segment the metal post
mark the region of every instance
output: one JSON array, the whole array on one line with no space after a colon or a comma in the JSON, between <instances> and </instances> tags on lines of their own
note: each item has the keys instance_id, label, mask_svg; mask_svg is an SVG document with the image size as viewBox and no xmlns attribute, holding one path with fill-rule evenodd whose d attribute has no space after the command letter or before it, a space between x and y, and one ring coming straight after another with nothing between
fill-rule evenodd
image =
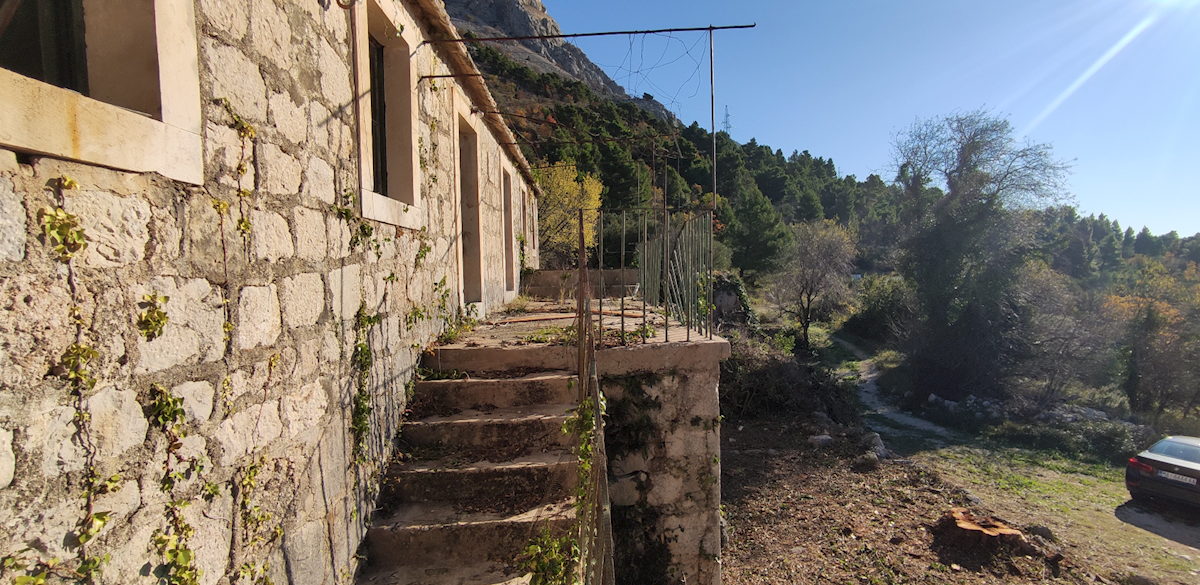
<instances>
[{"instance_id":1,"label":"metal post","mask_svg":"<svg viewBox=\"0 0 1200 585\"><path fill-rule=\"evenodd\" d=\"M639 260L642 265L641 274L648 275L649 262L648 261L648 236L647 217L648 211L644 209L641 212L642 225L641 236L641 247L643 254ZM647 317L647 291L649 290L646 282L640 282L639 285L642 297L642 332L648 332ZM648 341L643 337L643 343Z\"/></svg>"},{"instance_id":2,"label":"metal post","mask_svg":"<svg viewBox=\"0 0 1200 585\"><path fill-rule=\"evenodd\" d=\"M664 188L663 211L664 217L663 250L663 268L662 279L664 292L670 288L670 280L669 276L670 260L669 256L670 250L670 220L669 211L666 204L665 190ZM663 299L664 321L664 333L666 342L670 342L669 331L669 326L670 312L669 308L670 302L665 293Z\"/></svg>"},{"instance_id":3,"label":"metal post","mask_svg":"<svg viewBox=\"0 0 1200 585\"><path fill-rule=\"evenodd\" d=\"M708 277L707 279L708 295L704 296L704 312L708 313L708 338L713 339L713 308L715 305L713 295L713 222L717 215L712 211L708 211Z\"/></svg>"},{"instance_id":4,"label":"metal post","mask_svg":"<svg viewBox=\"0 0 1200 585\"><path fill-rule=\"evenodd\" d=\"M599 282L599 292L598 296L599 302L598 329L598 335L600 347L604 348L603 301L606 292L604 276L604 214L603 210L598 210L598 260Z\"/></svg>"},{"instance_id":5,"label":"metal post","mask_svg":"<svg viewBox=\"0 0 1200 585\"><path fill-rule=\"evenodd\" d=\"M578 349L577 382L579 386L577 404L581 404L586 397L588 374L586 370L586 363L587 331L584 320L590 316L585 312L589 310L585 305L589 290L586 263L586 254L584 224L584 211L581 207L578 213L578 223L579 229L578 244L579 248L578 257L577 312L577 341Z\"/></svg>"},{"instance_id":6,"label":"metal post","mask_svg":"<svg viewBox=\"0 0 1200 585\"><path fill-rule=\"evenodd\" d=\"M626 287L626 260L625 256L626 252L626 211L622 209L620 267L621 265L621 292L620 307L621 315L620 319L622 339L622 345L625 345L626 324L625 326L625 298L627 290Z\"/></svg>"},{"instance_id":7,"label":"metal post","mask_svg":"<svg viewBox=\"0 0 1200 585\"><path fill-rule=\"evenodd\" d=\"M694 269L693 258L696 252L693 239L693 229L692 220L689 219L687 225L687 244L686 267L684 273L684 277L690 279L694 279ZM693 315L695 308L694 298L695 288L689 281L686 288L686 299L687 307L686 312L687 316L687 327L686 340L690 341L691 330L694 324Z\"/></svg>"},{"instance_id":8,"label":"metal post","mask_svg":"<svg viewBox=\"0 0 1200 585\"><path fill-rule=\"evenodd\" d=\"M715 68L714 59L715 51L713 41L713 28L709 28L710 59L710 94L712 141L712 199L710 210L714 210L717 202L717 140L715 130ZM709 225L708 286L708 297L707 301L711 307L713 293L712 282L713 259L712 250L712 216L710 211ZM709 315L709 339L711 339L713 325L711 308L706 308Z\"/></svg>"}]
</instances>

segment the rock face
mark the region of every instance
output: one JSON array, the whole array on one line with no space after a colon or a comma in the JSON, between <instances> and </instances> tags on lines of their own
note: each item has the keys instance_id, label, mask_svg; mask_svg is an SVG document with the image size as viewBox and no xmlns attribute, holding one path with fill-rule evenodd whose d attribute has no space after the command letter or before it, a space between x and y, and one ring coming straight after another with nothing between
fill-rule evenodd
<instances>
[{"instance_id":1,"label":"rock face","mask_svg":"<svg viewBox=\"0 0 1200 585\"><path fill-rule=\"evenodd\" d=\"M546 39L497 43L493 45L516 61L544 73L553 73L585 83L599 93L620 101L630 101L661 118L671 120L674 116L660 103L652 99L632 98L579 48L561 39ZM547 12L541 0L446 0L445 7L453 22L462 31L469 31L481 37L518 37L563 34L559 25Z\"/></svg>"},{"instance_id":2,"label":"rock face","mask_svg":"<svg viewBox=\"0 0 1200 585\"><path fill-rule=\"evenodd\" d=\"M532 36L562 34L559 25L548 13L540 0L446 0L445 7L457 27L480 36ZM596 65L579 49L561 39L548 39L501 43L498 48L516 60L542 72L551 72L586 83L598 92L618 97L626 97L624 90Z\"/></svg>"}]
</instances>

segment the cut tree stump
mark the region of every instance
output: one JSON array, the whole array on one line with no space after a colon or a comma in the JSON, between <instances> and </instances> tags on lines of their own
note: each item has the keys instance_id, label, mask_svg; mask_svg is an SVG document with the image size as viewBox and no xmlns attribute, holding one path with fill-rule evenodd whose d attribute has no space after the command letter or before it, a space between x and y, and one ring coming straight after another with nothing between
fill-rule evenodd
<instances>
[{"instance_id":1,"label":"cut tree stump","mask_svg":"<svg viewBox=\"0 0 1200 585\"><path fill-rule=\"evenodd\" d=\"M1044 556L1038 548L1028 541L1020 529L1013 528L1002 521L993 517L977 518L967 508L955 507L947 511L936 525L936 529L947 540L967 546L977 544L993 550L999 548L1003 545L1012 549L1021 554L1039 557Z\"/></svg>"}]
</instances>

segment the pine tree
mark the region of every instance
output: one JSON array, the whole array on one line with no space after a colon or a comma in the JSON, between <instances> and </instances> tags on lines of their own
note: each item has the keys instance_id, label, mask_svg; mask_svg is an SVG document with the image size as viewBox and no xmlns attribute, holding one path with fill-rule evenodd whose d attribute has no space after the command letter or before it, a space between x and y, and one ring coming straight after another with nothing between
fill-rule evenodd
<instances>
[{"instance_id":1,"label":"pine tree","mask_svg":"<svg viewBox=\"0 0 1200 585\"><path fill-rule=\"evenodd\" d=\"M738 268L741 275L752 282L759 276L774 271L778 266L782 252L792 244L792 237L779 214L771 204L770 200L756 188L743 190L742 196L734 203L735 225L729 230L730 236L727 241L732 250L732 263Z\"/></svg>"}]
</instances>

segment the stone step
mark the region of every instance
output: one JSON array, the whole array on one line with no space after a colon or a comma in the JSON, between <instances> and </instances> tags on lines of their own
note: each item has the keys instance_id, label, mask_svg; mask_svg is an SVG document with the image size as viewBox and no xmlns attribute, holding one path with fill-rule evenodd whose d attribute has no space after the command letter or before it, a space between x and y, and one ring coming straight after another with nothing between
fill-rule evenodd
<instances>
[{"instance_id":1,"label":"stone step","mask_svg":"<svg viewBox=\"0 0 1200 585\"><path fill-rule=\"evenodd\" d=\"M522 574L501 564L486 564L476 566L460 567L430 566L384 569L361 576L356 579L357 585L527 585L531 582L532 574Z\"/></svg>"},{"instance_id":2,"label":"stone step","mask_svg":"<svg viewBox=\"0 0 1200 585\"><path fill-rule=\"evenodd\" d=\"M564 370L573 371L577 368L578 352L576 346L548 345L541 344L524 346L490 347L474 347L461 344L435 347L431 353L422 358L423 367L445 372L454 371L477 374L526 370L542 371L551 370Z\"/></svg>"},{"instance_id":3,"label":"stone step","mask_svg":"<svg viewBox=\"0 0 1200 585\"><path fill-rule=\"evenodd\" d=\"M576 402L578 390L573 375L565 371L540 372L512 378L475 378L451 380L430 380L417 382L413 401L410 405L413 419L434 415L447 415L465 409L481 410L540 404L563 404Z\"/></svg>"},{"instance_id":4,"label":"stone step","mask_svg":"<svg viewBox=\"0 0 1200 585\"><path fill-rule=\"evenodd\" d=\"M500 462L480 461L464 465L455 454L431 461L397 463L390 467L384 479L378 505L382 509L397 509L405 504L416 502L445 501L463 502L476 508L505 506L516 502L535 503L556 500L569 495L578 482L577 473L578 457L568 449L558 449L541 453L527 454L514 459Z\"/></svg>"},{"instance_id":5,"label":"stone step","mask_svg":"<svg viewBox=\"0 0 1200 585\"><path fill-rule=\"evenodd\" d=\"M462 566L490 563L513 563L529 542L548 526L553 534L560 535L571 529L575 515L573 500L568 498L513 514L487 512L465 513L448 503L425 502L405 505L391 515L378 520L368 529L366 539L370 562L367 573L375 574L387 569L410 566L428 566L431 562L443 566Z\"/></svg>"},{"instance_id":6,"label":"stone step","mask_svg":"<svg viewBox=\"0 0 1200 585\"><path fill-rule=\"evenodd\" d=\"M499 457L478 457L484 459L496 461L508 459L523 453L536 452L572 445L575 439L563 433L560 427L570 416L568 411L573 406L565 404L535 405L496 409L489 412L468 410L449 416L433 416L404 423L401 429L402 442L413 449L418 459L450 456L456 448L473 449L472 455L479 455L474 451L495 449L503 454ZM466 461L474 457L461 457Z\"/></svg>"}]
</instances>

